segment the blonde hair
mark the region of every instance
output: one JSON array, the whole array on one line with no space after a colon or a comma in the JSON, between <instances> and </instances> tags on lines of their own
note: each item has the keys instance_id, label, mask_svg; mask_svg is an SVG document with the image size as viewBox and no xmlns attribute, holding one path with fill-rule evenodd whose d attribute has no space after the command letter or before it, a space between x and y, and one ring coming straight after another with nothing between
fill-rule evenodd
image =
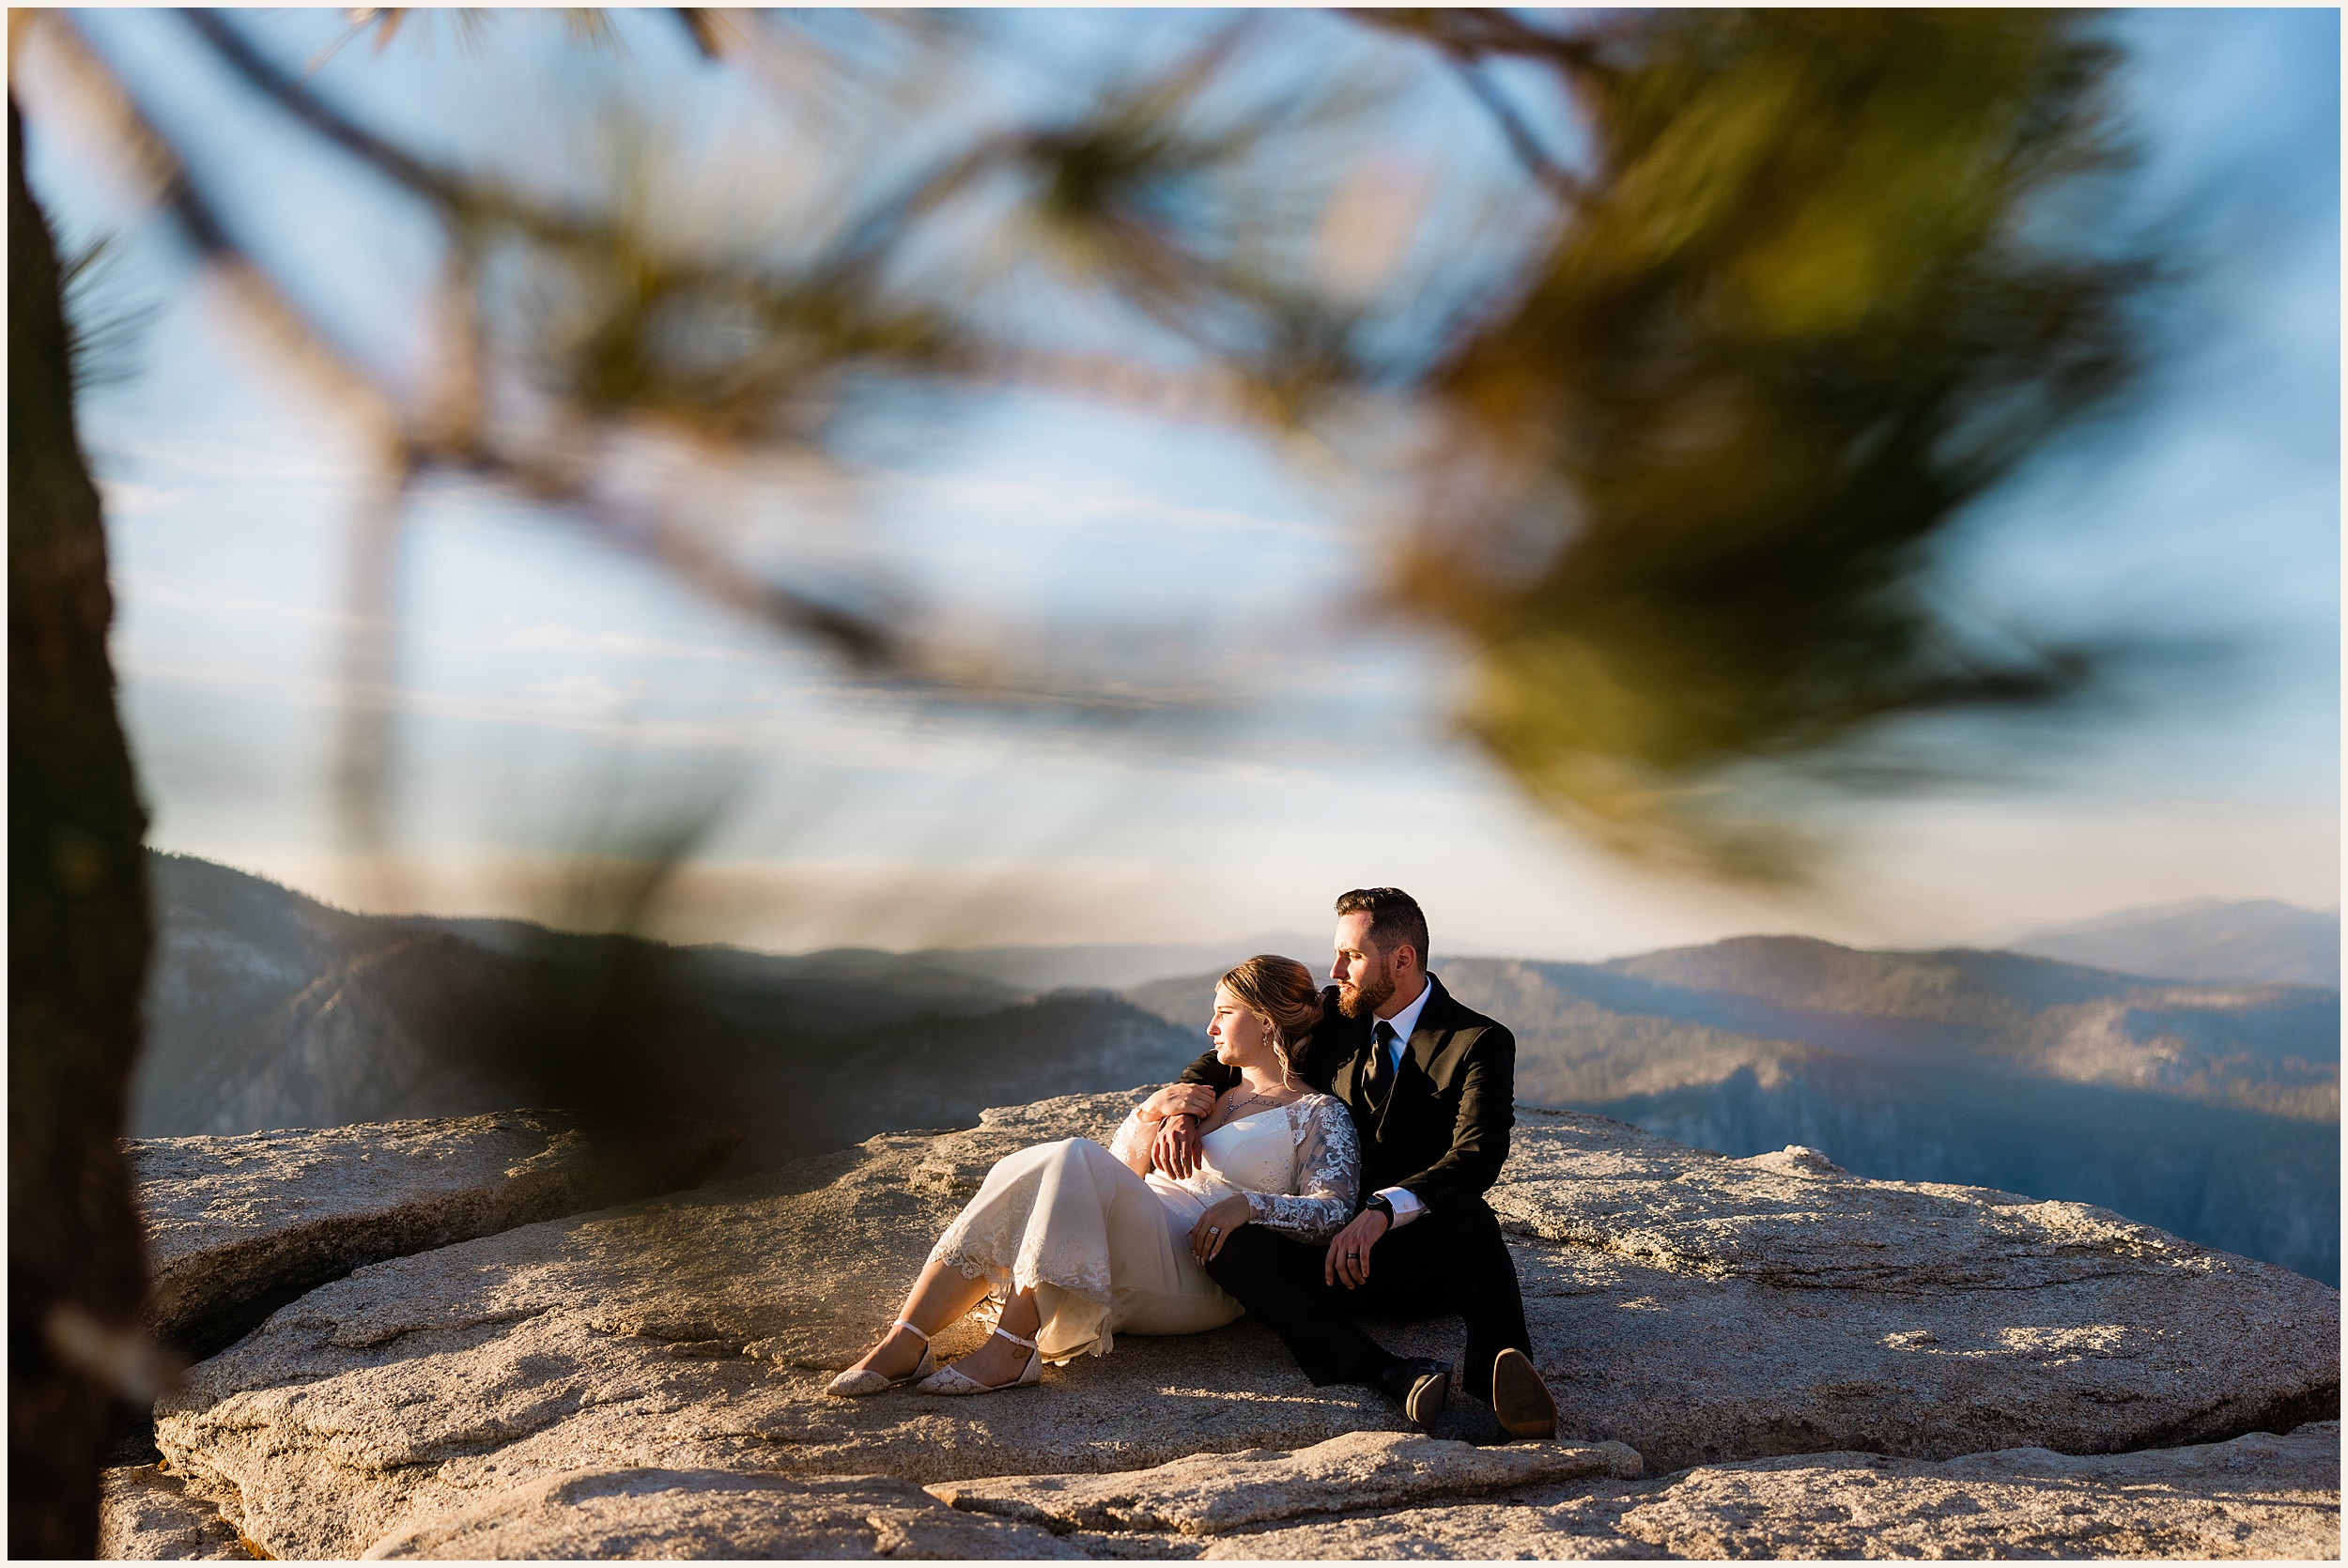
<instances>
[{"instance_id":1,"label":"blonde hair","mask_svg":"<svg viewBox=\"0 0 2348 1568\"><path fill-rule=\"evenodd\" d=\"M1310 970L1298 961L1276 955L1257 955L1228 970L1218 981L1219 988L1228 991L1261 1022L1280 1067L1283 1084L1293 1087L1291 1047L1309 1036L1321 1021L1323 1010L1321 993Z\"/></svg>"}]
</instances>

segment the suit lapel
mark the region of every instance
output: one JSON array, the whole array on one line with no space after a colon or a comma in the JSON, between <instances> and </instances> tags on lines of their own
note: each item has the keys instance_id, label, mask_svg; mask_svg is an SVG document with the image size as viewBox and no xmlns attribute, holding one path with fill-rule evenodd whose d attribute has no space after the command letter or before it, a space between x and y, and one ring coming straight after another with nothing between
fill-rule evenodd
<instances>
[{"instance_id":1,"label":"suit lapel","mask_svg":"<svg viewBox=\"0 0 2348 1568\"><path fill-rule=\"evenodd\" d=\"M1405 1086L1414 1064L1420 1074L1431 1078L1429 1068L1441 1039L1440 1022L1430 1025L1429 1018L1438 1018L1445 997L1431 974L1426 980L1430 992L1418 1016L1396 1070L1395 1077L1378 1116L1381 1134L1405 1095Z\"/></svg>"},{"instance_id":2,"label":"suit lapel","mask_svg":"<svg viewBox=\"0 0 2348 1568\"><path fill-rule=\"evenodd\" d=\"M1448 999L1436 977L1430 975L1426 978L1430 994L1417 1020L1406 1052L1407 1060L1415 1063L1420 1072L1431 1082L1434 1060L1448 1031L1445 1021L1448 1010Z\"/></svg>"},{"instance_id":3,"label":"suit lapel","mask_svg":"<svg viewBox=\"0 0 2348 1568\"><path fill-rule=\"evenodd\" d=\"M1357 1047L1353 1053L1340 1064L1332 1075L1331 1089L1333 1095L1351 1109L1361 1103L1360 1095L1364 1053Z\"/></svg>"},{"instance_id":4,"label":"suit lapel","mask_svg":"<svg viewBox=\"0 0 2348 1568\"><path fill-rule=\"evenodd\" d=\"M1429 1083L1432 1083L1432 1066L1450 1031L1448 1017L1451 1002L1438 980L1431 975L1427 978L1431 992L1418 1018L1383 1105L1375 1112L1376 1137L1381 1136L1399 1099L1413 1067ZM1331 1092L1351 1108L1367 1109L1366 1075L1371 1052L1376 1049L1373 1030L1365 1030L1352 1052L1332 1076Z\"/></svg>"},{"instance_id":5,"label":"suit lapel","mask_svg":"<svg viewBox=\"0 0 2348 1568\"><path fill-rule=\"evenodd\" d=\"M1370 1043L1366 1034L1355 1040L1348 1054L1337 1066L1332 1075L1331 1092L1351 1109L1359 1109L1365 1102L1366 1090L1363 1080L1367 1066Z\"/></svg>"}]
</instances>

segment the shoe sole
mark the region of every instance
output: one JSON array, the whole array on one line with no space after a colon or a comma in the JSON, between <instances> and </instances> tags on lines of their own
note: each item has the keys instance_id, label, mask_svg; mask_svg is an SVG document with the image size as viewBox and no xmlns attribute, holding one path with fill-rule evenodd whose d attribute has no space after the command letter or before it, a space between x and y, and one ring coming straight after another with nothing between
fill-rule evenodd
<instances>
[{"instance_id":1,"label":"shoe sole","mask_svg":"<svg viewBox=\"0 0 2348 1568\"><path fill-rule=\"evenodd\" d=\"M1404 1412L1410 1421L1423 1428L1429 1427L1440 1417L1447 1399L1448 1376L1447 1372L1425 1375L1413 1384L1404 1401Z\"/></svg>"},{"instance_id":2,"label":"shoe sole","mask_svg":"<svg viewBox=\"0 0 2348 1568\"><path fill-rule=\"evenodd\" d=\"M1528 1358L1514 1348L1503 1350L1495 1360L1491 1406L1503 1428L1517 1438L1553 1438L1558 1419L1554 1401Z\"/></svg>"}]
</instances>

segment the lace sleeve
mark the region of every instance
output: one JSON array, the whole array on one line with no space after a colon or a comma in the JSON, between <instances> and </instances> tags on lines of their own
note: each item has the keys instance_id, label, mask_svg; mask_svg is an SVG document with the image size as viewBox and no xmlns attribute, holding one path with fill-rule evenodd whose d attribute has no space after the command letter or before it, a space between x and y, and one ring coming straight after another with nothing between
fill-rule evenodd
<instances>
[{"instance_id":1,"label":"lace sleeve","mask_svg":"<svg viewBox=\"0 0 2348 1568\"><path fill-rule=\"evenodd\" d=\"M1151 1168L1151 1149L1153 1138L1144 1131L1138 1104L1126 1115L1107 1145L1112 1154L1130 1168L1135 1168L1136 1158L1140 1161L1138 1169L1144 1175Z\"/></svg>"},{"instance_id":2,"label":"lace sleeve","mask_svg":"<svg viewBox=\"0 0 2348 1568\"><path fill-rule=\"evenodd\" d=\"M1357 1135L1350 1113L1338 1099L1315 1094L1294 1103L1291 1124L1298 1172L1296 1195L1246 1194L1254 1222L1307 1240L1322 1240L1336 1234L1352 1218L1359 1191L1360 1162Z\"/></svg>"}]
</instances>

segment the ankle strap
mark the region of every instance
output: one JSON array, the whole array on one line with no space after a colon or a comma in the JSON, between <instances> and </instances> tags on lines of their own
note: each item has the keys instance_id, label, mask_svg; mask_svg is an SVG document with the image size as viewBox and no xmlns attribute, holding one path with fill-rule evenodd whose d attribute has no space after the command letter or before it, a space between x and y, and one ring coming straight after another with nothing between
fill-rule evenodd
<instances>
[{"instance_id":1,"label":"ankle strap","mask_svg":"<svg viewBox=\"0 0 2348 1568\"><path fill-rule=\"evenodd\" d=\"M901 1319L891 1321L890 1330L903 1329L913 1333L925 1344L930 1342L931 1336L908 1322Z\"/></svg>"},{"instance_id":2,"label":"ankle strap","mask_svg":"<svg viewBox=\"0 0 2348 1568\"><path fill-rule=\"evenodd\" d=\"M1038 1348L1036 1340L1023 1339L998 1327L993 1331L996 1335L1005 1338L1017 1345L1033 1350Z\"/></svg>"}]
</instances>

